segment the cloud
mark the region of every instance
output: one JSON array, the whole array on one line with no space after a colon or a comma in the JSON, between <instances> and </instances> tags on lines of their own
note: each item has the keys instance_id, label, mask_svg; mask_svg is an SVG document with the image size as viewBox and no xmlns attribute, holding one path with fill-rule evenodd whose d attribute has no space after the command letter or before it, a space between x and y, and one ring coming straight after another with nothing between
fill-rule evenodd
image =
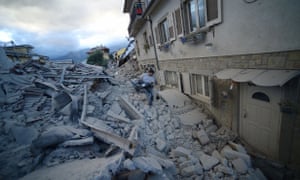
<instances>
[{"instance_id":1,"label":"cloud","mask_svg":"<svg viewBox=\"0 0 300 180\"><path fill-rule=\"evenodd\" d=\"M66 0L49 0L45 1L37 0L24 0L20 1L0 0L0 34L5 32L6 34L10 33L10 37L18 44L24 43L33 45L37 50L45 52L54 52L56 53L67 50L73 50L77 48L90 47L101 44L107 44L118 39L124 39L127 34L127 29L129 21L128 15L122 13L122 2L119 0L86 0L82 1ZM2 41L1 36L0 37L0 41Z\"/></svg>"}]
</instances>

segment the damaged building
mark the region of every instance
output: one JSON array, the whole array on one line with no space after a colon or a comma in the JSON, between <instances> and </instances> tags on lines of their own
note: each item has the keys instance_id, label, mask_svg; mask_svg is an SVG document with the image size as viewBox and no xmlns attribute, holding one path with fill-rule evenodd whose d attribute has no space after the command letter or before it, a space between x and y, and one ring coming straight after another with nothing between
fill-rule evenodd
<instances>
[{"instance_id":1,"label":"damaged building","mask_svg":"<svg viewBox=\"0 0 300 180\"><path fill-rule=\"evenodd\" d=\"M278 0L270 2L258 0L249 1L243 0L226 1L222 0L182 0L170 1L146 0L142 1L126 0L124 6L123 12L130 14L130 23L128 29L130 36L135 37L137 59L141 67L150 66L156 67L160 84L174 89L187 95L194 100L210 114L215 118L217 124L225 126L236 132L245 144L249 145L253 151L261 155L299 170L300 160L300 145L298 140L300 136L299 94L300 82L300 61L299 10L300 5L298 1L285 2Z\"/></svg>"}]
</instances>

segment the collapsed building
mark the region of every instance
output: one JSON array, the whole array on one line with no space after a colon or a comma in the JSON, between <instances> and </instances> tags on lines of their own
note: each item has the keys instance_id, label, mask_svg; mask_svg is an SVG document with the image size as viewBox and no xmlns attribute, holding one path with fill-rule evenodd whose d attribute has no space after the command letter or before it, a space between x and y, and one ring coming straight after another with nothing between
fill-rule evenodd
<instances>
[{"instance_id":1,"label":"collapsed building","mask_svg":"<svg viewBox=\"0 0 300 180\"><path fill-rule=\"evenodd\" d=\"M159 91L153 106L149 107L144 94L135 92L128 78L136 77L141 72L131 72L128 63L119 69L105 71L100 67L83 64L70 64L62 65L49 61L43 62L31 60L21 64L14 64L6 58L5 54L1 53L0 104L1 145L0 154L0 179L114 179L241 179L266 179L261 170L255 166L251 157L239 141L237 135L225 127L220 127L216 125L213 118L206 114L186 96L171 89Z\"/></svg>"}]
</instances>

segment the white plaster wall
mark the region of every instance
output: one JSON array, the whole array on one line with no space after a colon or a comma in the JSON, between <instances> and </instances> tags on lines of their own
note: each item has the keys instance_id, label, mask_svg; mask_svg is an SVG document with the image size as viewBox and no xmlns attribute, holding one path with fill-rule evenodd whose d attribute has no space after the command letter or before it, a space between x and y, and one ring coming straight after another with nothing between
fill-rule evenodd
<instances>
[{"instance_id":1,"label":"white plaster wall","mask_svg":"<svg viewBox=\"0 0 300 180\"><path fill-rule=\"evenodd\" d=\"M182 44L178 38L173 43L170 49L166 52L158 50L159 60L184 58L201 57L218 56L244 54L251 54L269 52L273 52L293 50L300 50L300 0L258 0L254 3L248 4L241 0L222 0L223 22L220 24L214 27L214 37L212 31L207 33L205 42L196 44L188 43ZM173 11L180 6L180 0L165 0L160 3L156 9L152 12L153 28L154 28L159 20L168 12ZM140 59L148 59L154 56L153 48L150 48L150 51L145 56L141 56ZM142 46L142 34L144 30L136 37L139 39L139 44ZM205 43L212 43L212 47L206 47ZM148 24L143 28L148 28L148 34L150 33L149 24ZM140 51L143 52L143 48L141 46Z\"/></svg>"}]
</instances>

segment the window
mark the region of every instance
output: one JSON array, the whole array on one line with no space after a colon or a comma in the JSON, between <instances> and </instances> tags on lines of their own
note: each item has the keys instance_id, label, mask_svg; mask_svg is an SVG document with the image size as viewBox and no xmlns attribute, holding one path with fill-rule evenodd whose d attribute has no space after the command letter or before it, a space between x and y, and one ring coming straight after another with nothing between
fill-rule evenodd
<instances>
[{"instance_id":1,"label":"window","mask_svg":"<svg viewBox=\"0 0 300 180\"><path fill-rule=\"evenodd\" d=\"M174 40L175 40L175 34L173 24L173 15L172 13L168 13L170 14L164 16L159 22L155 28L156 39L156 43L159 45L163 45Z\"/></svg>"},{"instance_id":2,"label":"window","mask_svg":"<svg viewBox=\"0 0 300 180\"><path fill-rule=\"evenodd\" d=\"M162 44L170 40L169 39L168 24L167 19L165 19L160 23L159 23L158 27L160 39L160 43Z\"/></svg>"},{"instance_id":3,"label":"window","mask_svg":"<svg viewBox=\"0 0 300 180\"><path fill-rule=\"evenodd\" d=\"M143 35L144 43L144 47L143 47L145 52L148 53L148 50L150 47L148 40L147 32L144 32Z\"/></svg>"},{"instance_id":4,"label":"window","mask_svg":"<svg viewBox=\"0 0 300 180\"><path fill-rule=\"evenodd\" d=\"M264 94L266 93L261 92L257 92L253 94L252 97L254 99L266 102L270 102L270 100L268 96L269 95Z\"/></svg>"},{"instance_id":5,"label":"window","mask_svg":"<svg viewBox=\"0 0 300 180\"><path fill-rule=\"evenodd\" d=\"M147 32L144 32L143 35L144 40L144 44L149 44L148 41Z\"/></svg>"},{"instance_id":6,"label":"window","mask_svg":"<svg viewBox=\"0 0 300 180\"><path fill-rule=\"evenodd\" d=\"M149 45L152 46L153 46L153 43L152 36L149 35Z\"/></svg>"},{"instance_id":7,"label":"window","mask_svg":"<svg viewBox=\"0 0 300 180\"><path fill-rule=\"evenodd\" d=\"M210 97L209 84L209 80L208 76L196 74L192 74L191 79L192 79L191 83L192 81L192 93L196 95L208 97Z\"/></svg>"},{"instance_id":8,"label":"window","mask_svg":"<svg viewBox=\"0 0 300 180\"><path fill-rule=\"evenodd\" d=\"M183 34L182 22L182 18L180 8L179 8L177 9L176 9L173 15L173 18L176 25L176 29L177 35Z\"/></svg>"},{"instance_id":9,"label":"window","mask_svg":"<svg viewBox=\"0 0 300 180\"><path fill-rule=\"evenodd\" d=\"M140 52L139 45L137 40L135 40L136 48L135 46L137 54L139 56L140 56Z\"/></svg>"},{"instance_id":10,"label":"window","mask_svg":"<svg viewBox=\"0 0 300 180\"><path fill-rule=\"evenodd\" d=\"M178 85L178 77L176 72L174 71L165 71L164 76L165 74L165 81L166 85L173 87L176 87L177 89Z\"/></svg>"},{"instance_id":11,"label":"window","mask_svg":"<svg viewBox=\"0 0 300 180\"><path fill-rule=\"evenodd\" d=\"M184 28L187 34L200 31L205 28L205 29L210 26L212 26L216 24L221 23L221 0L187 0L183 3L184 17L183 16L184 20L185 23Z\"/></svg>"}]
</instances>

